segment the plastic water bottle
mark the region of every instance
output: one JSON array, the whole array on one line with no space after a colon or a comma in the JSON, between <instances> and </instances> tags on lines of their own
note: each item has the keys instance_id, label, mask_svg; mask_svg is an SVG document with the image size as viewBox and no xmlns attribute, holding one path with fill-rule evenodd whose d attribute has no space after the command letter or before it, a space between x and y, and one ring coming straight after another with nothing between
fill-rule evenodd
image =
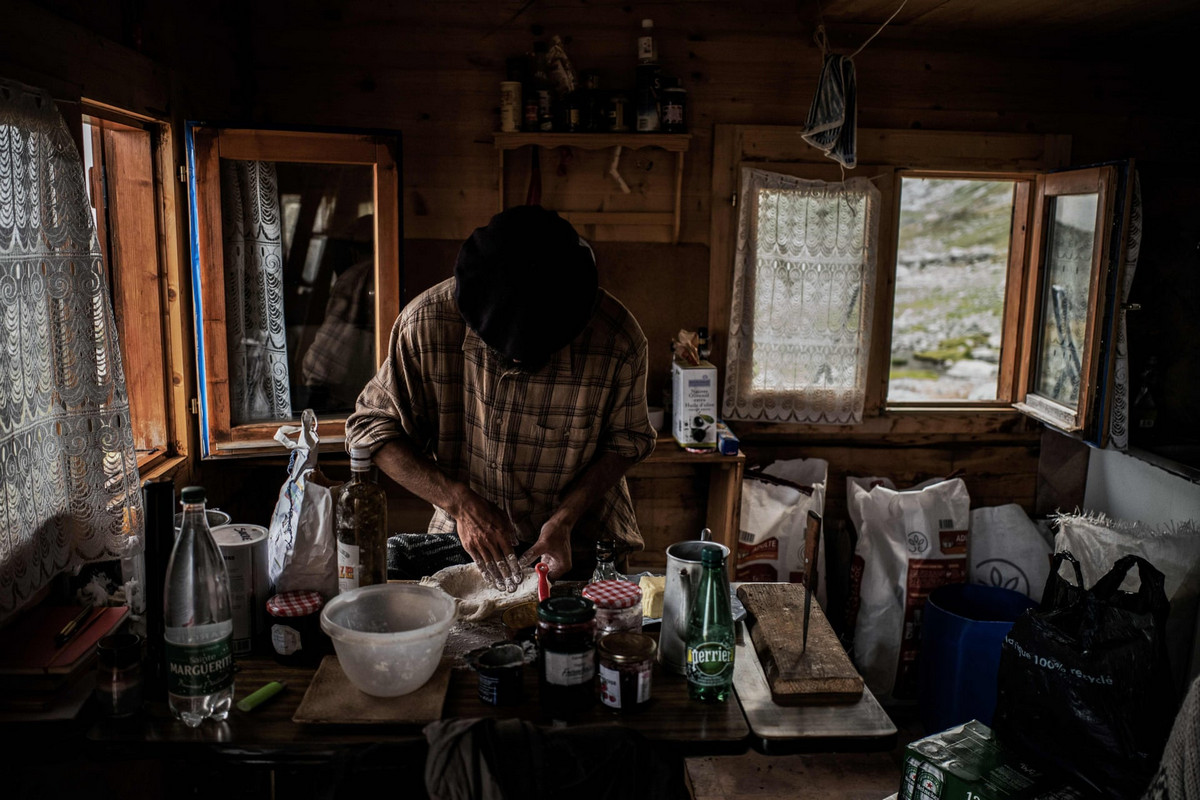
<instances>
[{"instance_id":1,"label":"plastic water bottle","mask_svg":"<svg viewBox=\"0 0 1200 800\"><path fill-rule=\"evenodd\" d=\"M168 700L172 713L190 727L197 727L206 719L223 720L228 716L234 693L232 642L233 625L227 573L223 557L207 525L204 488L193 486L184 488L181 493L183 512L182 526L167 567L164 603L165 642L164 651L167 669Z\"/></svg>"}]
</instances>

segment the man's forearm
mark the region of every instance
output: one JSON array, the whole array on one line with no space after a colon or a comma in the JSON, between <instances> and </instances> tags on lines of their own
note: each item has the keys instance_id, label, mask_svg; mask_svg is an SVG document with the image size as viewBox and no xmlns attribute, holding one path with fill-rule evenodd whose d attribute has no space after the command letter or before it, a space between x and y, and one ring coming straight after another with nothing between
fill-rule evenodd
<instances>
[{"instance_id":1,"label":"man's forearm","mask_svg":"<svg viewBox=\"0 0 1200 800\"><path fill-rule=\"evenodd\" d=\"M434 461L422 455L406 436L387 441L375 451L374 460L382 471L413 494L455 516L466 486L448 477L439 469Z\"/></svg>"}]
</instances>

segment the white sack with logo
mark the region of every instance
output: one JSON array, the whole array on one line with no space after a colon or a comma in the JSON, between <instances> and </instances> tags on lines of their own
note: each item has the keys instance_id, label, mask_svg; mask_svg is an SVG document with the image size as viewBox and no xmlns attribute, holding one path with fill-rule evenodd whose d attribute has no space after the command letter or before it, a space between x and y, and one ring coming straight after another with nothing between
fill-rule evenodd
<instances>
[{"instance_id":1,"label":"white sack with logo","mask_svg":"<svg viewBox=\"0 0 1200 800\"><path fill-rule=\"evenodd\" d=\"M920 649L921 620L928 595L935 587L967 581L967 538L970 516L970 499L962 479L936 480L899 492L884 478L847 478L848 509L858 535L851 571L851 620L854 631L854 662L871 690L880 701L915 700L917 693L917 659Z\"/></svg>"},{"instance_id":2,"label":"white sack with logo","mask_svg":"<svg viewBox=\"0 0 1200 800\"><path fill-rule=\"evenodd\" d=\"M1049 575L1053 544L1019 504L1001 505L971 510L969 546L970 582L1013 590L1040 601Z\"/></svg>"},{"instance_id":3,"label":"white sack with logo","mask_svg":"<svg viewBox=\"0 0 1200 800\"><path fill-rule=\"evenodd\" d=\"M801 582L804 568L804 542L808 511L823 516L828 464L824 459L778 460L761 470L767 479L755 478L755 471L747 471L743 480L737 556L736 579L740 581ZM818 577L815 596L820 605L825 606L826 547L822 538L818 550Z\"/></svg>"}]
</instances>

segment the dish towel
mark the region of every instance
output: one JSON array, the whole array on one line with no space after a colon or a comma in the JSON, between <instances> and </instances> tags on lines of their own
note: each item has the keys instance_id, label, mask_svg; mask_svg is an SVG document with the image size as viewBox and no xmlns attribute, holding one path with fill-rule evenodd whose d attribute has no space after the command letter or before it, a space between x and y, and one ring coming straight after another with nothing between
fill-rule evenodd
<instances>
[{"instance_id":1,"label":"dish towel","mask_svg":"<svg viewBox=\"0 0 1200 800\"><path fill-rule=\"evenodd\" d=\"M825 155L847 168L854 168L856 164L856 82L854 65L851 57L826 52L816 92L809 110L803 135L806 142L822 151Z\"/></svg>"}]
</instances>

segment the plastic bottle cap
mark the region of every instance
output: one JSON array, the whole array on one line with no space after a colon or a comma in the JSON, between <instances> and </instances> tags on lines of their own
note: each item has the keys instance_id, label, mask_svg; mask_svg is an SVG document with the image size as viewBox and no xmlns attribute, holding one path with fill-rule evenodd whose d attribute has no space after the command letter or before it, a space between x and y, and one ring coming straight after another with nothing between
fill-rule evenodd
<instances>
[{"instance_id":1,"label":"plastic bottle cap","mask_svg":"<svg viewBox=\"0 0 1200 800\"><path fill-rule=\"evenodd\" d=\"M200 486L189 486L182 489L180 496L183 503L192 504L204 502L206 497L204 488Z\"/></svg>"}]
</instances>

